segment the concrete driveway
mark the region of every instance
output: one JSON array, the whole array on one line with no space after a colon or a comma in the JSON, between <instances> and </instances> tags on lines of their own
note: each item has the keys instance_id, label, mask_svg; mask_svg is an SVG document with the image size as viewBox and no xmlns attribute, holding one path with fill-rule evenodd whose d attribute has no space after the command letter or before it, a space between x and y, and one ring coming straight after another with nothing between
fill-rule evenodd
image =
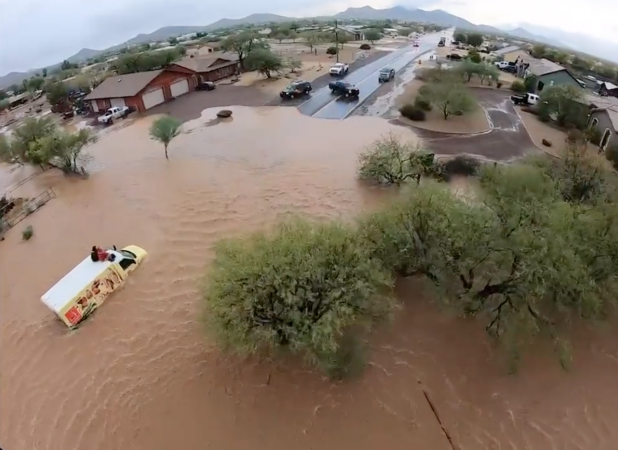
<instances>
[{"instance_id":1,"label":"concrete driveway","mask_svg":"<svg viewBox=\"0 0 618 450\"><path fill-rule=\"evenodd\" d=\"M451 134L429 131L414 127L415 133L427 143L428 148L438 154L445 155L470 154L497 161L506 161L518 158L530 153L539 151L531 139L523 123L514 108L510 100L510 92L508 91L480 88L474 88L474 93L487 113L491 128L487 133L472 135ZM394 123L401 125L396 119Z\"/></svg>"}]
</instances>

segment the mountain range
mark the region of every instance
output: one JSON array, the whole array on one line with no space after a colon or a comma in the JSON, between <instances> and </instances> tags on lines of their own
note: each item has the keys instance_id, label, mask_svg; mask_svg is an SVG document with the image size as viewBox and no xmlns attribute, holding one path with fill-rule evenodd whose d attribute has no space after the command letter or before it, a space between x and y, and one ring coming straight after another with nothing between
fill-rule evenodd
<instances>
[{"instance_id":1,"label":"mountain range","mask_svg":"<svg viewBox=\"0 0 618 450\"><path fill-rule=\"evenodd\" d=\"M492 34L506 34L528 40L559 47L574 48L598 57L615 60L617 52L615 44L605 42L580 34L526 24L494 26L473 23L440 9L428 11L422 9L400 6L384 9L376 9L369 6L355 8L349 8L333 16L315 17L319 20L348 19L375 20L393 20L430 23ZM149 34L140 34L125 42L112 47L101 50L85 48L66 59L73 63L80 63L103 53L116 51L128 45L160 41L179 35L200 32L206 32L243 25L289 22L298 19L274 14L253 14L239 19L221 19L206 26L170 26L161 28ZM0 88L5 88L16 83L20 83L40 69L25 72L12 72L0 78ZM54 65L49 70L58 66Z\"/></svg>"}]
</instances>

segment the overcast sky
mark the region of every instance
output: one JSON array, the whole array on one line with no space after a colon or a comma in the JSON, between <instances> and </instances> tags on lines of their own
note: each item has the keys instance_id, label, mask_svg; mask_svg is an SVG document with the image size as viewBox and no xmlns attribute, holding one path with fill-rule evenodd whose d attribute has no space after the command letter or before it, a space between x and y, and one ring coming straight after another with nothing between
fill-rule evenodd
<instances>
[{"instance_id":1,"label":"overcast sky","mask_svg":"<svg viewBox=\"0 0 618 450\"><path fill-rule=\"evenodd\" d=\"M178 25L206 25L224 17L239 18L254 13L274 13L298 17L333 14L349 8L369 5L379 9L399 4L431 10L440 8L473 22L492 25L524 22L586 34L602 39L618 42L618 24L615 13L618 9L617 0L519 0L512 2L489 0L355 0L250 0L207 1L203 0L102 0L0 0L0 75L13 71L22 71L54 64L74 54L82 48L103 49L123 42L140 33L149 33L163 26Z\"/></svg>"}]
</instances>

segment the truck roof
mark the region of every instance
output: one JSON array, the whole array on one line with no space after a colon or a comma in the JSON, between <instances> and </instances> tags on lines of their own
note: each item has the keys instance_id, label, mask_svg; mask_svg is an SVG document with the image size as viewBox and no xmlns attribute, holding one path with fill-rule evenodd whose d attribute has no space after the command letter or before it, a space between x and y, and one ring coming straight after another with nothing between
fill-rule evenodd
<instances>
[{"instance_id":1,"label":"truck roof","mask_svg":"<svg viewBox=\"0 0 618 450\"><path fill-rule=\"evenodd\" d=\"M113 263L108 261L100 262L93 262L89 255L51 288L41 297L42 302L51 309L56 312L60 312L63 308L85 288L98 277L106 271Z\"/></svg>"}]
</instances>

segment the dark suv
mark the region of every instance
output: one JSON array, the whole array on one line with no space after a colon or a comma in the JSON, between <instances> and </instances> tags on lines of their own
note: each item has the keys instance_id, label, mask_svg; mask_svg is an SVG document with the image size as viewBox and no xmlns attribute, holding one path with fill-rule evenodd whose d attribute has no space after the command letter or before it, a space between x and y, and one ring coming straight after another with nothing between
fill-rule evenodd
<instances>
[{"instance_id":1,"label":"dark suv","mask_svg":"<svg viewBox=\"0 0 618 450\"><path fill-rule=\"evenodd\" d=\"M301 80L299 80L292 83L279 93L282 99L293 99L304 95L308 95L312 90L312 86L310 82Z\"/></svg>"}]
</instances>

